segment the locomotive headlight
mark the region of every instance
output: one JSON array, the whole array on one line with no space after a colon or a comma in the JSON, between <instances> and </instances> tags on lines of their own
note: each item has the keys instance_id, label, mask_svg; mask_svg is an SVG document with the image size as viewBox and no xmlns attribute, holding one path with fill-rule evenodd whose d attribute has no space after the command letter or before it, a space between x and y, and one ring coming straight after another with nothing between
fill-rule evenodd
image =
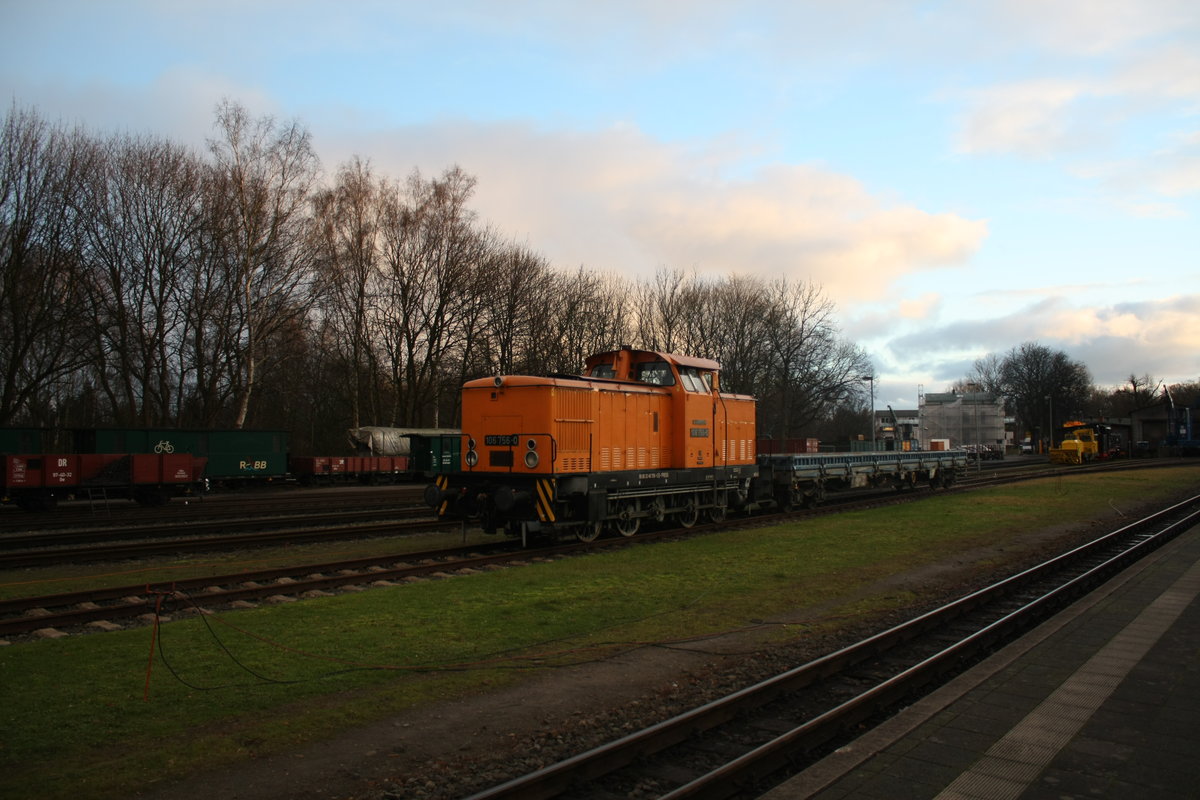
<instances>
[{"instance_id":1,"label":"locomotive headlight","mask_svg":"<svg viewBox=\"0 0 1200 800\"><path fill-rule=\"evenodd\" d=\"M524 462L527 468L534 469L538 466L540 459L536 451L532 450L533 449L527 451L524 457Z\"/></svg>"},{"instance_id":2,"label":"locomotive headlight","mask_svg":"<svg viewBox=\"0 0 1200 800\"><path fill-rule=\"evenodd\" d=\"M477 465L479 459L478 454L475 450L472 449L467 452L464 458L468 467L473 467Z\"/></svg>"},{"instance_id":3,"label":"locomotive headlight","mask_svg":"<svg viewBox=\"0 0 1200 800\"><path fill-rule=\"evenodd\" d=\"M536 440L532 439L527 440L527 449L533 451L531 450L536 450L537 446Z\"/></svg>"}]
</instances>

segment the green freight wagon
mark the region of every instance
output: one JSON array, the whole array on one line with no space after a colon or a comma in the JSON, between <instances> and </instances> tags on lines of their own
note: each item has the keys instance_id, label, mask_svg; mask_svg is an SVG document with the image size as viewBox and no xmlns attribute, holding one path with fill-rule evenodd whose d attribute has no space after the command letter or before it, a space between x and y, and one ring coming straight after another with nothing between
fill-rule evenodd
<instances>
[{"instance_id":1,"label":"green freight wagon","mask_svg":"<svg viewBox=\"0 0 1200 800\"><path fill-rule=\"evenodd\" d=\"M0 454L23 455L43 454L50 437L48 428L30 428L4 427L0 430Z\"/></svg>"},{"instance_id":2,"label":"green freight wagon","mask_svg":"<svg viewBox=\"0 0 1200 800\"><path fill-rule=\"evenodd\" d=\"M414 473L428 477L460 471L461 445L462 434L457 431L449 431L443 434L431 435L411 435L411 466Z\"/></svg>"},{"instance_id":3,"label":"green freight wagon","mask_svg":"<svg viewBox=\"0 0 1200 800\"><path fill-rule=\"evenodd\" d=\"M209 480L229 483L282 480L287 476L290 435L289 431L265 430L150 428L93 428L72 431L76 453L187 453L208 459L205 477Z\"/></svg>"}]
</instances>

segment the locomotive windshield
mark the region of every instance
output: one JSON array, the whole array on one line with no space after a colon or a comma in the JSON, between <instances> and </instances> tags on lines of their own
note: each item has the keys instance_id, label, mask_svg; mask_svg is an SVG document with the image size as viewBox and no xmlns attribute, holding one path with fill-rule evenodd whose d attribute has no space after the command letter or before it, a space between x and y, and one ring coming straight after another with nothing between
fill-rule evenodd
<instances>
[{"instance_id":1,"label":"locomotive windshield","mask_svg":"<svg viewBox=\"0 0 1200 800\"><path fill-rule=\"evenodd\" d=\"M670 366L666 361L644 362L635 366L635 380L650 384L662 386L670 386L676 384Z\"/></svg>"},{"instance_id":2,"label":"locomotive windshield","mask_svg":"<svg viewBox=\"0 0 1200 800\"><path fill-rule=\"evenodd\" d=\"M589 374L591 377L602 378L615 378L615 369L613 364L597 364L591 368Z\"/></svg>"}]
</instances>

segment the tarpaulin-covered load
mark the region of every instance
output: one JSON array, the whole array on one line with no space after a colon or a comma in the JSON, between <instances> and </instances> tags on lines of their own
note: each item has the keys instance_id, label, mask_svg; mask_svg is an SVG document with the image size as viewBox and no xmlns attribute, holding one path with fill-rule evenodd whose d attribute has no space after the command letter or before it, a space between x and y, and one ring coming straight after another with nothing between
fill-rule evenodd
<instances>
[{"instance_id":1,"label":"tarpaulin-covered load","mask_svg":"<svg viewBox=\"0 0 1200 800\"><path fill-rule=\"evenodd\" d=\"M367 426L348 430L349 441L357 454L381 456L406 456L411 454L411 446L412 437L434 437L448 434L455 435L460 431L452 429L426 428L398 428L371 426Z\"/></svg>"}]
</instances>

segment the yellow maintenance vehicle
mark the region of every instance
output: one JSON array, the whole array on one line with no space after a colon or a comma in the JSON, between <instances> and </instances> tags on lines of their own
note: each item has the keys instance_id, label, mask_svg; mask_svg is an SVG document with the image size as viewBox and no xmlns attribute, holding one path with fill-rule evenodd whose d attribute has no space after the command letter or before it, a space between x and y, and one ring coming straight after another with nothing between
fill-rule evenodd
<instances>
[{"instance_id":1,"label":"yellow maintenance vehicle","mask_svg":"<svg viewBox=\"0 0 1200 800\"><path fill-rule=\"evenodd\" d=\"M1068 464L1081 464L1118 455L1120 451L1109 426L1073 421L1063 424L1063 438L1057 447L1052 448L1049 452L1051 463Z\"/></svg>"}]
</instances>

